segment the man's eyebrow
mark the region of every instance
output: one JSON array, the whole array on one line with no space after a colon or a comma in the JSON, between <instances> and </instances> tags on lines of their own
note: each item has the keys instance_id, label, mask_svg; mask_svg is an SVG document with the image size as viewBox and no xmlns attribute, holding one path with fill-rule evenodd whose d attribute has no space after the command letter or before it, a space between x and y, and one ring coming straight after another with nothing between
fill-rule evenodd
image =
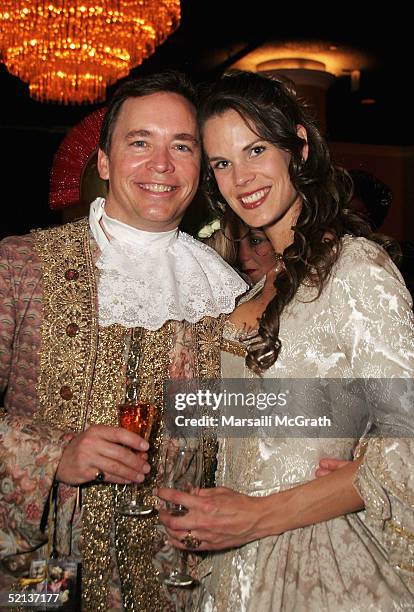
<instances>
[{"instance_id":1,"label":"man's eyebrow","mask_svg":"<svg viewBox=\"0 0 414 612\"><path fill-rule=\"evenodd\" d=\"M191 134L183 132L172 135L174 136L171 138L174 140L179 140L191 142L199 146L199 142L198 138ZM126 136L127 139L132 139L138 137L149 137L153 134L151 131L144 129L140 129L138 130L132 130L127 133Z\"/></svg>"},{"instance_id":2,"label":"man's eyebrow","mask_svg":"<svg viewBox=\"0 0 414 612\"><path fill-rule=\"evenodd\" d=\"M191 134L187 133L177 133L179 134L174 134L173 140L179 140L190 141L198 145L200 143L199 142L198 138Z\"/></svg>"},{"instance_id":3,"label":"man's eyebrow","mask_svg":"<svg viewBox=\"0 0 414 612\"><path fill-rule=\"evenodd\" d=\"M139 129L141 130L132 130L127 133L126 138L145 137L149 137L151 134L151 132L147 130L143 129Z\"/></svg>"}]
</instances>

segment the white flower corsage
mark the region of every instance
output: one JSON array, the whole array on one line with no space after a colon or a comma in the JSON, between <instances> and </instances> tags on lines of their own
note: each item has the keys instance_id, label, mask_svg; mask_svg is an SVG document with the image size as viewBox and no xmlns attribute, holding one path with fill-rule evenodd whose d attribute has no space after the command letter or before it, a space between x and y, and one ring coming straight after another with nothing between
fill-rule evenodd
<instances>
[{"instance_id":1,"label":"white flower corsage","mask_svg":"<svg viewBox=\"0 0 414 612\"><path fill-rule=\"evenodd\" d=\"M199 230L197 234L197 238L203 239L210 238L216 231L220 229L220 220L218 219L214 219L214 220L210 222L211 223L205 225Z\"/></svg>"}]
</instances>

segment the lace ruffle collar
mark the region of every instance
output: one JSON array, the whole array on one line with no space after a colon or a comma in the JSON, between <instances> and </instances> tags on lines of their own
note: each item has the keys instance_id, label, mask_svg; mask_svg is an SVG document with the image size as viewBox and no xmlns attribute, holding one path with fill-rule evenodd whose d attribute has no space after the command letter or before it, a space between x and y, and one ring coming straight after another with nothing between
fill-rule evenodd
<instances>
[{"instance_id":1,"label":"lace ruffle collar","mask_svg":"<svg viewBox=\"0 0 414 612\"><path fill-rule=\"evenodd\" d=\"M99 324L103 326L118 324L128 327L143 327L150 330L157 330L168 320L185 320L194 324L205 316L216 317L223 313L229 313L234 309L236 298L247 290L247 285L239 276L214 250L177 229L167 232L155 233L138 230L107 216L104 211L105 202L104 198L97 198L91 205L89 221L92 233L102 253L96 264L100 272L98 287Z\"/></svg>"}]
</instances>

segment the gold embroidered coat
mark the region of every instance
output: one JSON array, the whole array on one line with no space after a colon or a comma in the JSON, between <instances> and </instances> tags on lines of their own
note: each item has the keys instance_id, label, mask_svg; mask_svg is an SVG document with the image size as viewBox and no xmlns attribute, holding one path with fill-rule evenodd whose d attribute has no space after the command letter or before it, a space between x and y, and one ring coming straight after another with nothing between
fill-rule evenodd
<instances>
[{"instance_id":1,"label":"gold embroidered coat","mask_svg":"<svg viewBox=\"0 0 414 612\"><path fill-rule=\"evenodd\" d=\"M0 389L5 390L5 414L0 423L0 547L2 562L3 588L26 570L33 550L45 542L46 535L39 527L56 469L65 445L75 433L94 423L117 425L116 406L125 398L125 374L131 346L131 331L117 325L98 328L95 260L98 248L90 237L87 219L64 226L2 241L0 257L1 325L0 348ZM82 511L77 504L77 488L60 484L57 526L58 554L82 560L82 606L84 610L116 610L123 606L128 610L166 610L171 604L167 593L161 592L152 561L154 555L162 546L156 527L156 517L134 521L114 514L115 488L110 485L90 485L82 488ZM155 401L162 406L163 381L167 378L216 377L219 373L219 349L223 318L206 318L196 324L169 322L155 332L140 330L139 393L145 393L146 387L155 376ZM214 441L204 441L207 464L214 464ZM159 433L155 446L161 442Z\"/></svg>"}]
</instances>

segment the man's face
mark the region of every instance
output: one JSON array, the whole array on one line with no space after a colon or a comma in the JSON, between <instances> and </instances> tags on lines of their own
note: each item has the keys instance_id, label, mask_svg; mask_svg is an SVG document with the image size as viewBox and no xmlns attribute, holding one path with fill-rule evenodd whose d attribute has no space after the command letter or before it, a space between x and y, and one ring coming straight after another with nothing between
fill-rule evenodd
<instances>
[{"instance_id":1,"label":"man's face","mask_svg":"<svg viewBox=\"0 0 414 612\"><path fill-rule=\"evenodd\" d=\"M109 156L100 149L98 155L98 168L101 178L109 181L109 190L106 199L105 211L109 216L141 230L157 232L167 231L177 227L194 196L198 186L200 167L200 148L194 107L183 97L175 93L161 92L137 98L129 98L123 103L113 130Z\"/></svg>"}]
</instances>

